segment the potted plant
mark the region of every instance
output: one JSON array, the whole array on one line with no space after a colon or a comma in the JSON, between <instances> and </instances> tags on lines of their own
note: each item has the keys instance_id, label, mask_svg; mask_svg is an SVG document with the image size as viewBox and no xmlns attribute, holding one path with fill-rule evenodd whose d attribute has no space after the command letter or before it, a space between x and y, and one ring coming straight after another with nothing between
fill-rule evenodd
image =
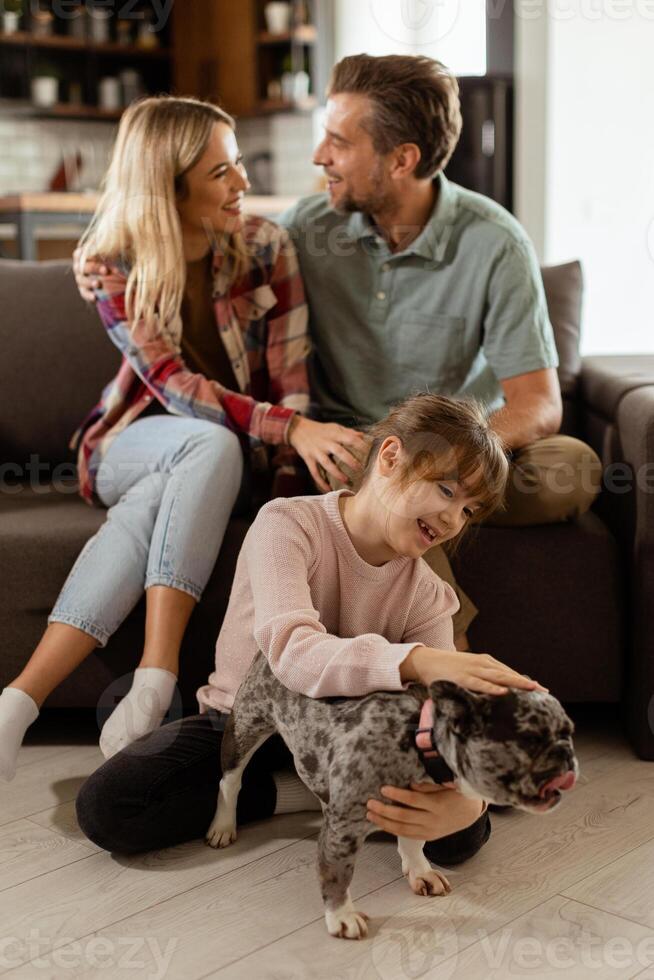
<instances>
[{"instance_id":1,"label":"potted plant","mask_svg":"<svg viewBox=\"0 0 654 980\"><path fill-rule=\"evenodd\" d=\"M3 33L8 34L13 34L18 31L20 19L23 13L24 5L24 0L5 0L2 4L2 25Z\"/></svg>"}]
</instances>

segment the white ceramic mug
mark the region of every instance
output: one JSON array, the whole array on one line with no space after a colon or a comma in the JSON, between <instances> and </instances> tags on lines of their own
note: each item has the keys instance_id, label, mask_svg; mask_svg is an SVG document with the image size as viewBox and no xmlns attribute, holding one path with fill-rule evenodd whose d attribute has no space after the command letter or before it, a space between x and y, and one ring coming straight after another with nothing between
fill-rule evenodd
<instances>
[{"instance_id":1,"label":"white ceramic mug","mask_svg":"<svg viewBox=\"0 0 654 980\"><path fill-rule=\"evenodd\" d=\"M5 11L2 15L2 22L3 32L8 35L16 33L19 28L20 16L17 12L9 11Z\"/></svg>"},{"instance_id":2,"label":"white ceramic mug","mask_svg":"<svg viewBox=\"0 0 654 980\"><path fill-rule=\"evenodd\" d=\"M100 80L99 87L99 107L106 110L117 110L121 108L121 86L118 78L114 77L105 77Z\"/></svg>"},{"instance_id":3,"label":"white ceramic mug","mask_svg":"<svg viewBox=\"0 0 654 980\"><path fill-rule=\"evenodd\" d=\"M289 2L281 2L281 0L273 0L265 6L264 13L269 33L277 35L281 35L288 32L290 28L291 14L291 8Z\"/></svg>"},{"instance_id":4,"label":"white ceramic mug","mask_svg":"<svg viewBox=\"0 0 654 980\"><path fill-rule=\"evenodd\" d=\"M42 107L49 107L54 105L58 102L59 88L59 80L51 76L36 76L31 81L31 95L33 104Z\"/></svg>"},{"instance_id":5,"label":"white ceramic mug","mask_svg":"<svg viewBox=\"0 0 654 980\"><path fill-rule=\"evenodd\" d=\"M310 77L308 73L304 71L299 71L294 76L294 80L293 97L295 102L300 104L306 102L309 96L310 88Z\"/></svg>"}]
</instances>

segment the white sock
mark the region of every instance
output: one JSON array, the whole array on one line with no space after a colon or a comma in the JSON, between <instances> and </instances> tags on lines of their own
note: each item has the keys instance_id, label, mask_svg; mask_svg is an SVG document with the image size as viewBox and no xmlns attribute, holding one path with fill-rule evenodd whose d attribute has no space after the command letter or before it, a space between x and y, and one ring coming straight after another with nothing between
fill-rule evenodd
<instances>
[{"instance_id":1,"label":"white sock","mask_svg":"<svg viewBox=\"0 0 654 980\"><path fill-rule=\"evenodd\" d=\"M177 682L177 676L164 668L153 667L135 668L132 687L104 724L99 741L99 745L104 757L108 759L140 737L158 728L171 703Z\"/></svg>"},{"instance_id":2,"label":"white sock","mask_svg":"<svg viewBox=\"0 0 654 980\"><path fill-rule=\"evenodd\" d=\"M6 686L0 695L0 778L10 782L15 776L17 756L27 729L36 719L39 714L39 708L30 695L18 688Z\"/></svg>"},{"instance_id":3,"label":"white sock","mask_svg":"<svg viewBox=\"0 0 654 980\"><path fill-rule=\"evenodd\" d=\"M322 811L321 803L317 796L308 789L295 772L281 770L273 773L277 793L276 806L273 814L298 812L307 810Z\"/></svg>"}]
</instances>

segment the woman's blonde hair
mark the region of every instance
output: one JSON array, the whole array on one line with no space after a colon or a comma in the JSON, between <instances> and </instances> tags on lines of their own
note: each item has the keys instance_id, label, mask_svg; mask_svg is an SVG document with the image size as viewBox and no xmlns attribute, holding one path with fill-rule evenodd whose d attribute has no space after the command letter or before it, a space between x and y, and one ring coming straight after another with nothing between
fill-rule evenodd
<instances>
[{"instance_id":1,"label":"woman's blonde hair","mask_svg":"<svg viewBox=\"0 0 654 980\"><path fill-rule=\"evenodd\" d=\"M109 167L103 181L101 197L91 222L80 239L82 262L93 256L120 261L129 267L126 291L126 307L132 327L142 319L154 322L178 345L181 338L180 311L186 279L181 227L177 204L187 191L185 177L205 152L214 124L225 123L234 131L235 120L219 107L193 98L157 96L133 102L122 116ZM221 237L221 246L231 257L230 280L237 279L249 262L241 234Z\"/></svg>"},{"instance_id":2,"label":"woman's blonde hair","mask_svg":"<svg viewBox=\"0 0 654 980\"><path fill-rule=\"evenodd\" d=\"M370 476L380 448L385 439L391 436L398 438L402 445L404 461L398 475L400 488L405 489L418 480L448 480L465 481L468 494L479 498L480 504L469 523L478 523L502 506L509 472L509 464L502 440L490 426L487 414L479 402L472 400L462 400L423 392L408 398L392 408L387 416L366 431L372 440L366 463L355 486L355 490L360 489Z\"/></svg>"}]
</instances>

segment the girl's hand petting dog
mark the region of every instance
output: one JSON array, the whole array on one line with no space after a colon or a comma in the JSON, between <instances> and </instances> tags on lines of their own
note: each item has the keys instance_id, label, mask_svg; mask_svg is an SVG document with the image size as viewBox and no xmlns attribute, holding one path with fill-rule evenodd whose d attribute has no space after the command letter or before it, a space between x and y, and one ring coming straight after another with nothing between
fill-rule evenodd
<instances>
[{"instance_id":1,"label":"girl's hand petting dog","mask_svg":"<svg viewBox=\"0 0 654 980\"><path fill-rule=\"evenodd\" d=\"M423 782L411 784L411 789L389 786L382 786L380 793L397 804L385 804L373 799L367 800L367 818L379 829L394 835L421 840L433 840L450 835L469 826L480 817L485 807L485 802L464 797L454 787L452 783L438 784Z\"/></svg>"},{"instance_id":2,"label":"girl's hand petting dog","mask_svg":"<svg viewBox=\"0 0 654 980\"><path fill-rule=\"evenodd\" d=\"M416 680L427 686L435 681L444 680L449 681L474 692L499 695L507 693L510 687L547 692L548 689L532 679L501 662L488 654L443 650L423 646L414 648L400 666L401 681Z\"/></svg>"}]
</instances>

